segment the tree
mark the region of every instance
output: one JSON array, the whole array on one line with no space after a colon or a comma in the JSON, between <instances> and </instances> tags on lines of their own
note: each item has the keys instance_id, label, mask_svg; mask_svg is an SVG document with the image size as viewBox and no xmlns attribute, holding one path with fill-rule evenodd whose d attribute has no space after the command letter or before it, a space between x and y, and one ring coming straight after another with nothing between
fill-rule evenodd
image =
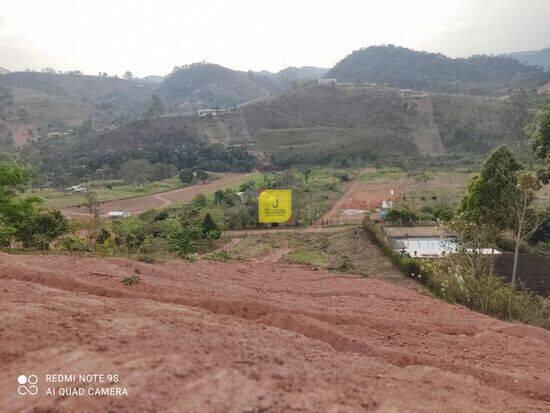
<instances>
[{"instance_id":1,"label":"tree","mask_svg":"<svg viewBox=\"0 0 550 413\"><path fill-rule=\"evenodd\" d=\"M186 168L179 171L179 177L182 183L185 185L191 184L194 180L194 175L192 171L190 169Z\"/></svg>"},{"instance_id":2,"label":"tree","mask_svg":"<svg viewBox=\"0 0 550 413\"><path fill-rule=\"evenodd\" d=\"M527 238L538 228L539 223L532 213L529 217L529 207L535 197L535 193L542 187L538 179L529 173L523 173L518 176L517 181L518 196L515 201L516 230L514 260L511 284L511 289L514 290L515 288L519 251L520 243Z\"/></svg>"},{"instance_id":3,"label":"tree","mask_svg":"<svg viewBox=\"0 0 550 413\"><path fill-rule=\"evenodd\" d=\"M130 160L123 164L120 172L122 179L129 183L142 184L151 180L154 175L154 168L148 160L142 159L137 159L133 160Z\"/></svg>"},{"instance_id":4,"label":"tree","mask_svg":"<svg viewBox=\"0 0 550 413\"><path fill-rule=\"evenodd\" d=\"M17 230L19 214L22 212L17 193L23 189L28 179L28 172L24 167L16 163L2 162L0 165L0 241L4 247L8 247Z\"/></svg>"},{"instance_id":5,"label":"tree","mask_svg":"<svg viewBox=\"0 0 550 413\"><path fill-rule=\"evenodd\" d=\"M209 174L205 171L200 169L196 171L196 178L204 183L208 180L209 176Z\"/></svg>"},{"instance_id":6,"label":"tree","mask_svg":"<svg viewBox=\"0 0 550 413\"><path fill-rule=\"evenodd\" d=\"M221 232L218 226L213 219L210 213L206 213L202 225L202 233L204 238L217 239L221 237Z\"/></svg>"},{"instance_id":7,"label":"tree","mask_svg":"<svg viewBox=\"0 0 550 413\"><path fill-rule=\"evenodd\" d=\"M87 190L85 194L86 198L86 205L90 214L98 215L99 213L97 194L94 190Z\"/></svg>"},{"instance_id":8,"label":"tree","mask_svg":"<svg viewBox=\"0 0 550 413\"><path fill-rule=\"evenodd\" d=\"M91 118L86 119L88 120L83 121L81 125L79 126L78 131L79 135L84 136L86 136L90 134L94 131L93 124Z\"/></svg>"},{"instance_id":9,"label":"tree","mask_svg":"<svg viewBox=\"0 0 550 413\"><path fill-rule=\"evenodd\" d=\"M125 80L126 79L129 80L133 79L133 75L131 71L126 71L123 76Z\"/></svg>"},{"instance_id":10,"label":"tree","mask_svg":"<svg viewBox=\"0 0 550 413\"><path fill-rule=\"evenodd\" d=\"M223 203L225 199L225 195L223 190L219 189L220 190L216 190L214 194L214 202L217 204L221 204Z\"/></svg>"},{"instance_id":11,"label":"tree","mask_svg":"<svg viewBox=\"0 0 550 413\"><path fill-rule=\"evenodd\" d=\"M308 169L301 170L304 175L305 180L305 184L307 184L310 176L312 172L312 170L308 168Z\"/></svg>"},{"instance_id":12,"label":"tree","mask_svg":"<svg viewBox=\"0 0 550 413\"><path fill-rule=\"evenodd\" d=\"M57 238L69 231L69 223L60 211L41 208L35 208L30 213L26 214L24 219L18 227L15 235L18 240L22 242L24 246L31 246L44 249L48 249L50 243Z\"/></svg>"},{"instance_id":13,"label":"tree","mask_svg":"<svg viewBox=\"0 0 550 413\"><path fill-rule=\"evenodd\" d=\"M510 211L514 201L518 197L517 190L517 173L522 167L515 157L505 146L501 146L492 152L484 161L481 167L479 175L475 176L470 182L465 195L462 200L459 211L465 220L487 230L487 236L493 251L496 243L496 238L499 232L507 228L510 220ZM491 274L493 267L493 262L491 258Z\"/></svg>"},{"instance_id":14,"label":"tree","mask_svg":"<svg viewBox=\"0 0 550 413\"><path fill-rule=\"evenodd\" d=\"M529 121L528 100L528 95L523 88L519 92L513 93L509 96L505 112L506 120L511 130L520 142L524 141L525 135L525 127Z\"/></svg>"},{"instance_id":15,"label":"tree","mask_svg":"<svg viewBox=\"0 0 550 413\"><path fill-rule=\"evenodd\" d=\"M539 167L538 175L542 182L546 184L550 182L550 104L549 102L537 116L532 126L532 148L538 158L540 159L541 163Z\"/></svg>"},{"instance_id":16,"label":"tree","mask_svg":"<svg viewBox=\"0 0 550 413\"><path fill-rule=\"evenodd\" d=\"M161 100L158 95L154 94L152 96L149 108L147 112L148 115L152 117L157 116L164 114L165 110L164 106Z\"/></svg>"},{"instance_id":17,"label":"tree","mask_svg":"<svg viewBox=\"0 0 550 413\"><path fill-rule=\"evenodd\" d=\"M3 162L0 166L0 241L5 246L9 246L12 238L21 241L24 246L34 246L46 249L53 240L68 231L68 222L59 211L43 208L41 200L35 197L21 197L20 193L28 182L29 176L28 170L19 164Z\"/></svg>"}]
</instances>

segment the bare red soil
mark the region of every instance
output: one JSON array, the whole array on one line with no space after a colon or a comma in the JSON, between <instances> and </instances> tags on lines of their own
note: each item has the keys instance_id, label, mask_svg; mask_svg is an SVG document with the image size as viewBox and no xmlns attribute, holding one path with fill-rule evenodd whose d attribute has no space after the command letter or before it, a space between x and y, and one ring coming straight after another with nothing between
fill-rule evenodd
<instances>
[{"instance_id":1,"label":"bare red soil","mask_svg":"<svg viewBox=\"0 0 550 413\"><path fill-rule=\"evenodd\" d=\"M345 210L366 211L376 208L381 208L383 201L397 200L402 194L402 190L403 184L398 182L394 183L364 182L355 181L346 186L344 193L340 199L334 203L328 212L324 214L317 224L324 223L355 222L361 222L365 215L357 213L353 214L346 214ZM392 189L394 193L391 193Z\"/></svg>"},{"instance_id":2,"label":"bare red soil","mask_svg":"<svg viewBox=\"0 0 550 413\"><path fill-rule=\"evenodd\" d=\"M163 265L150 265L119 259L88 259L66 256L17 256L0 254L0 412L71 412L301 412L539 412L550 411L550 332L534 327L502 322L457 306L450 305L378 279L365 279L269 262L231 263L174 261ZM45 384L45 374L95 373L118 374L128 396L45 396L46 388L77 387L82 384ZM21 374L37 374L39 391L36 396L19 396L17 378ZM141 282L130 287L120 281L138 271Z\"/></svg>"}]
</instances>

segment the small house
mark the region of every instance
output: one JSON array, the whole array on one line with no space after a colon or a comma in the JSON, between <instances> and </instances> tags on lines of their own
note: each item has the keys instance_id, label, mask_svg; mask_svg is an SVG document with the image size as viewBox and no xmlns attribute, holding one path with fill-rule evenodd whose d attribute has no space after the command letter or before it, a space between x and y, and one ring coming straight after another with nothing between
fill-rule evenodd
<instances>
[{"instance_id":1,"label":"small house","mask_svg":"<svg viewBox=\"0 0 550 413\"><path fill-rule=\"evenodd\" d=\"M108 218L116 219L117 218L126 218L130 216L130 213L126 211L109 211L107 215Z\"/></svg>"},{"instance_id":2,"label":"small house","mask_svg":"<svg viewBox=\"0 0 550 413\"><path fill-rule=\"evenodd\" d=\"M338 83L337 80L338 79L319 79L319 85L325 85L323 86L330 85L336 85Z\"/></svg>"}]
</instances>

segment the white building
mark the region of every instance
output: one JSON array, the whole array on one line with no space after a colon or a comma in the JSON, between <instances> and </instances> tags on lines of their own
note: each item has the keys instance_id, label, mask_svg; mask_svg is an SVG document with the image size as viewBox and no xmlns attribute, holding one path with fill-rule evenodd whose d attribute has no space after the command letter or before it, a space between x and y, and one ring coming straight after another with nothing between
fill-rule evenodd
<instances>
[{"instance_id":1,"label":"white building","mask_svg":"<svg viewBox=\"0 0 550 413\"><path fill-rule=\"evenodd\" d=\"M201 109L197 110L197 116L200 117L205 117L209 115L212 116L216 116L217 111L213 109Z\"/></svg>"},{"instance_id":2,"label":"white building","mask_svg":"<svg viewBox=\"0 0 550 413\"><path fill-rule=\"evenodd\" d=\"M107 215L108 218L126 218L130 216L130 213L126 211L109 211Z\"/></svg>"},{"instance_id":3,"label":"white building","mask_svg":"<svg viewBox=\"0 0 550 413\"><path fill-rule=\"evenodd\" d=\"M338 83L337 80L338 79L319 79L319 85L336 85Z\"/></svg>"},{"instance_id":4,"label":"white building","mask_svg":"<svg viewBox=\"0 0 550 413\"><path fill-rule=\"evenodd\" d=\"M75 185L68 188L66 188L66 190L72 192L83 193L87 192L87 190L86 188L79 185Z\"/></svg>"}]
</instances>

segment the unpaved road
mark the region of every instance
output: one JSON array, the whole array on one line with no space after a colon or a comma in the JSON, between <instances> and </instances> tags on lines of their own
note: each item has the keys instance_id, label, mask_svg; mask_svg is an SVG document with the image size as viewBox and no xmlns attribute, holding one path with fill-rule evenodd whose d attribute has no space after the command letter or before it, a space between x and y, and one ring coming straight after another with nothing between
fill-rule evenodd
<instances>
[{"instance_id":1,"label":"unpaved road","mask_svg":"<svg viewBox=\"0 0 550 413\"><path fill-rule=\"evenodd\" d=\"M67 256L17 256L0 254L0 412L329 412L550 412L550 333L541 329L499 321L377 279L366 279L268 262L221 263L206 261L191 263L176 261L161 265L150 265L119 259L85 259ZM88 388L106 386L44 382L46 374L99 373L119 375L120 382L113 386L127 390L128 396L88 396ZM18 396L17 376L34 373L40 379L36 396ZM84 388L85 396L45 396L48 388ZM126 287L121 280L139 270L141 282Z\"/></svg>"},{"instance_id":2,"label":"unpaved road","mask_svg":"<svg viewBox=\"0 0 550 413\"><path fill-rule=\"evenodd\" d=\"M117 200L103 202L99 204L100 215L105 215L110 211L126 211L134 214L138 214L150 209L165 207L177 202L191 201L195 196L199 194L212 192L219 189L224 189L237 184L244 178L253 174L225 174L221 178L202 184L197 184L186 187L164 192ZM81 216L88 217L94 215L89 213L87 207L73 207L63 210L64 215L75 217Z\"/></svg>"}]
</instances>

